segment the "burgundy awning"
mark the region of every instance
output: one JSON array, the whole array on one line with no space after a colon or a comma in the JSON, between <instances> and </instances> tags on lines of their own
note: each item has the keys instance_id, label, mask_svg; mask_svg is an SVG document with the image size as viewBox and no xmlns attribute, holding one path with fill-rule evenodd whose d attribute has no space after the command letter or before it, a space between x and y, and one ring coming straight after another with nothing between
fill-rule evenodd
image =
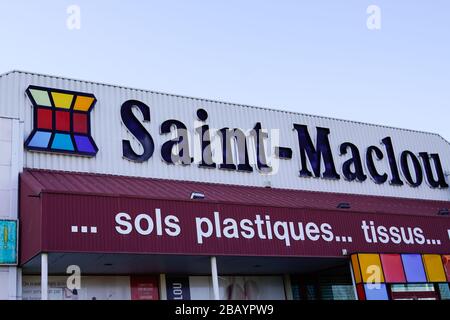
<instances>
[{"instance_id":1,"label":"burgundy awning","mask_svg":"<svg viewBox=\"0 0 450 320\"><path fill-rule=\"evenodd\" d=\"M21 236L21 264L41 252L65 252L214 255L273 256L342 256L343 248L348 252L415 252L448 254L450 250L450 218L436 215L440 209L450 208L450 202L408 199L250 187L205 183L39 170L25 170L21 175L20 214ZM190 200L191 192L197 192L205 194L204 200ZM338 203L350 203L351 209L337 209Z\"/></svg>"}]
</instances>

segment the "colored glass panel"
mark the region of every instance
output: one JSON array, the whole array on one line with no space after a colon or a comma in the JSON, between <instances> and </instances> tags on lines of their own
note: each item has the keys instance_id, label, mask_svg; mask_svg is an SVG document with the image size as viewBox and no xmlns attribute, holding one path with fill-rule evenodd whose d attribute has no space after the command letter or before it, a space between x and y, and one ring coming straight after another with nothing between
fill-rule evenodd
<instances>
[{"instance_id":1,"label":"colored glass panel","mask_svg":"<svg viewBox=\"0 0 450 320\"><path fill-rule=\"evenodd\" d=\"M52 115L52 110L50 109L42 108L38 108L37 111L37 128L40 129L47 129L51 130L53 128Z\"/></svg>"},{"instance_id":2,"label":"colored glass panel","mask_svg":"<svg viewBox=\"0 0 450 320\"><path fill-rule=\"evenodd\" d=\"M402 260L405 273L407 282L412 283L422 283L427 282L425 272L422 261L422 258L420 254L402 254Z\"/></svg>"},{"instance_id":3,"label":"colored glass panel","mask_svg":"<svg viewBox=\"0 0 450 320\"><path fill-rule=\"evenodd\" d=\"M442 262L442 259L440 255L434 254L425 254L421 257L423 257L423 262L428 281L431 282L446 282L446 278Z\"/></svg>"},{"instance_id":4,"label":"colored glass panel","mask_svg":"<svg viewBox=\"0 0 450 320\"><path fill-rule=\"evenodd\" d=\"M56 130L66 131L70 131L70 113L65 111L56 111Z\"/></svg>"},{"instance_id":5,"label":"colored glass panel","mask_svg":"<svg viewBox=\"0 0 450 320\"><path fill-rule=\"evenodd\" d=\"M95 153L96 151L92 143L88 137L84 136L75 135L74 137L78 151L82 152L91 153Z\"/></svg>"},{"instance_id":6,"label":"colored glass panel","mask_svg":"<svg viewBox=\"0 0 450 320\"><path fill-rule=\"evenodd\" d=\"M379 255L377 254L358 254L363 283L369 283L367 282L373 283L384 282L384 278L383 271Z\"/></svg>"},{"instance_id":7,"label":"colored glass panel","mask_svg":"<svg viewBox=\"0 0 450 320\"><path fill-rule=\"evenodd\" d=\"M79 133L83 133L87 134L88 132L88 119L87 114L78 113L74 113L73 116L73 128L74 132Z\"/></svg>"},{"instance_id":8,"label":"colored glass panel","mask_svg":"<svg viewBox=\"0 0 450 320\"><path fill-rule=\"evenodd\" d=\"M356 289L358 298L358 300L366 300L364 284L360 283L356 285Z\"/></svg>"},{"instance_id":9,"label":"colored glass panel","mask_svg":"<svg viewBox=\"0 0 450 320\"><path fill-rule=\"evenodd\" d=\"M70 109L72 103L73 97L73 95L69 94L55 92L51 92L55 107L58 108Z\"/></svg>"},{"instance_id":10,"label":"colored glass panel","mask_svg":"<svg viewBox=\"0 0 450 320\"><path fill-rule=\"evenodd\" d=\"M386 284L382 283L376 285L368 284L364 284L364 288L366 300L389 300Z\"/></svg>"},{"instance_id":11,"label":"colored glass panel","mask_svg":"<svg viewBox=\"0 0 450 320\"><path fill-rule=\"evenodd\" d=\"M29 91L37 105L42 106L51 107L52 105L48 94L47 91L34 89L30 89Z\"/></svg>"},{"instance_id":12,"label":"colored glass panel","mask_svg":"<svg viewBox=\"0 0 450 320\"><path fill-rule=\"evenodd\" d=\"M443 264L445 272L447 277L447 281L450 282L450 255L444 255L443 257L442 255Z\"/></svg>"},{"instance_id":13,"label":"colored glass panel","mask_svg":"<svg viewBox=\"0 0 450 320\"><path fill-rule=\"evenodd\" d=\"M66 134L56 133L51 147L53 149L63 150L70 151L74 151L74 147L72 141L72 140L69 134Z\"/></svg>"},{"instance_id":14,"label":"colored glass panel","mask_svg":"<svg viewBox=\"0 0 450 320\"><path fill-rule=\"evenodd\" d=\"M36 131L28 144L29 147L42 148L47 148L51 137L51 133L50 132Z\"/></svg>"},{"instance_id":15,"label":"colored glass panel","mask_svg":"<svg viewBox=\"0 0 450 320\"><path fill-rule=\"evenodd\" d=\"M351 261L353 270L353 274L355 281L357 284L362 282L361 273L359 265L358 256L357 254L353 254L351 257Z\"/></svg>"},{"instance_id":16,"label":"colored glass panel","mask_svg":"<svg viewBox=\"0 0 450 320\"><path fill-rule=\"evenodd\" d=\"M83 111L88 111L92 105L94 101L94 97L78 96L76 99L75 105L74 106L74 110Z\"/></svg>"},{"instance_id":17,"label":"colored glass panel","mask_svg":"<svg viewBox=\"0 0 450 320\"><path fill-rule=\"evenodd\" d=\"M405 283L406 279L403 268L402 260L400 254L381 254L380 257L382 264L383 269L386 283Z\"/></svg>"},{"instance_id":18,"label":"colored glass panel","mask_svg":"<svg viewBox=\"0 0 450 320\"><path fill-rule=\"evenodd\" d=\"M439 285L438 283L439 292L441 300L450 300L450 285L447 283L440 283Z\"/></svg>"}]
</instances>

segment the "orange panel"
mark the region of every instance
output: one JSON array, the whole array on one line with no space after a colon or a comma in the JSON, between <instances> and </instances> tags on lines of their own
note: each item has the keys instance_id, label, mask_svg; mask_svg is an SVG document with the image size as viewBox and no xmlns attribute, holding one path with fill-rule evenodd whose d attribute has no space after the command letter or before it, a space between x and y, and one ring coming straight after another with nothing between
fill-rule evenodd
<instances>
[{"instance_id":1,"label":"orange panel","mask_svg":"<svg viewBox=\"0 0 450 320\"><path fill-rule=\"evenodd\" d=\"M351 261L356 285L357 284L362 282L361 273L359 265L358 256L357 254L353 254L351 257Z\"/></svg>"},{"instance_id":2,"label":"orange panel","mask_svg":"<svg viewBox=\"0 0 450 320\"><path fill-rule=\"evenodd\" d=\"M444 270L441 256L436 254L425 254L423 255L422 255L424 266L426 272L427 278L429 282L447 282Z\"/></svg>"},{"instance_id":3,"label":"orange panel","mask_svg":"<svg viewBox=\"0 0 450 320\"><path fill-rule=\"evenodd\" d=\"M94 97L78 96L75 103L74 110L83 111L88 111L92 105L94 101Z\"/></svg>"}]
</instances>

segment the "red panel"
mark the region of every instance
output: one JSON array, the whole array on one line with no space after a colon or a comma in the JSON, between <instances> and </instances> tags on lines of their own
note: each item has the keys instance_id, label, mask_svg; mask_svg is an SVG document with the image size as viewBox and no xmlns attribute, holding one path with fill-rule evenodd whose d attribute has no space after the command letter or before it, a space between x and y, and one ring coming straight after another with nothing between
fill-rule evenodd
<instances>
[{"instance_id":1,"label":"red panel","mask_svg":"<svg viewBox=\"0 0 450 320\"><path fill-rule=\"evenodd\" d=\"M40 129L47 129L52 130L53 126L52 125L52 110L50 109L42 108L38 108L37 111L37 128Z\"/></svg>"},{"instance_id":2,"label":"red panel","mask_svg":"<svg viewBox=\"0 0 450 320\"><path fill-rule=\"evenodd\" d=\"M406 280L403 267L401 256L398 254L381 254L380 256L384 273L386 283L406 283Z\"/></svg>"},{"instance_id":3,"label":"red panel","mask_svg":"<svg viewBox=\"0 0 450 320\"><path fill-rule=\"evenodd\" d=\"M157 277L149 276L130 276L131 294L131 300L159 300L158 281Z\"/></svg>"},{"instance_id":4,"label":"red panel","mask_svg":"<svg viewBox=\"0 0 450 320\"><path fill-rule=\"evenodd\" d=\"M365 293L364 284L362 283L358 284L357 283L356 287L358 298L358 300L366 300Z\"/></svg>"},{"instance_id":5,"label":"red panel","mask_svg":"<svg viewBox=\"0 0 450 320\"><path fill-rule=\"evenodd\" d=\"M70 132L70 112L62 111L56 111L56 129L58 130Z\"/></svg>"},{"instance_id":6,"label":"red panel","mask_svg":"<svg viewBox=\"0 0 450 320\"><path fill-rule=\"evenodd\" d=\"M78 113L74 113L73 116L73 124L74 132L79 133L83 133L87 134L88 132L88 121L87 114L83 113L84 114Z\"/></svg>"},{"instance_id":7,"label":"red panel","mask_svg":"<svg viewBox=\"0 0 450 320\"><path fill-rule=\"evenodd\" d=\"M447 281L448 282L450 282L450 255L445 255L441 258L443 258L443 265L446 273Z\"/></svg>"}]
</instances>

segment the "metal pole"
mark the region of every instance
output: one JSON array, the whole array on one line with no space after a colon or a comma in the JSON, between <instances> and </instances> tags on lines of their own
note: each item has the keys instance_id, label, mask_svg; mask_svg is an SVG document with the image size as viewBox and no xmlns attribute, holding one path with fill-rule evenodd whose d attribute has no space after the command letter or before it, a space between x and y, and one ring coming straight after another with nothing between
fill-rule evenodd
<instances>
[{"instance_id":1,"label":"metal pole","mask_svg":"<svg viewBox=\"0 0 450 320\"><path fill-rule=\"evenodd\" d=\"M354 289L355 300L359 300L359 299L356 286L355 278L352 265L352 261L350 258L349 262L349 266L352 280L353 291Z\"/></svg>"},{"instance_id":2,"label":"metal pole","mask_svg":"<svg viewBox=\"0 0 450 320\"><path fill-rule=\"evenodd\" d=\"M219 292L219 282L217 268L217 264L216 257L212 256L214 257L211 257L211 261L212 279L213 290L214 296L214 300L218 300L220 299Z\"/></svg>"},{"instance_id":3,"label":"metal pole","mask_svg":"<svg viewBox=\"0 0 450 320\"><path fill-rule=\"evenodd\" d=\"M285 294L286 300L293 300L293 299L292 285L289 273L284 275L284 280Z\"/></svg>"},{"instance_id":4,"label":"metal pole","mask_svg":"<svg viewBox=\"0 0 450 320\"><path fill-rule=\"evenodd\" d=\"M42 253L41 256L41 300L48 300L48 254L46 253Z\"/></svg>"},{"instance_id":5,"label":"metal pole","mask_svg":"<svg viewBox=\"0 0 450 320\"><path fill-rule=\"evenodd\" d=\"M164 274L160 274L160 300L167 300L167 296L166 279L166 275Z\"/></svg>"}]
</instances>

